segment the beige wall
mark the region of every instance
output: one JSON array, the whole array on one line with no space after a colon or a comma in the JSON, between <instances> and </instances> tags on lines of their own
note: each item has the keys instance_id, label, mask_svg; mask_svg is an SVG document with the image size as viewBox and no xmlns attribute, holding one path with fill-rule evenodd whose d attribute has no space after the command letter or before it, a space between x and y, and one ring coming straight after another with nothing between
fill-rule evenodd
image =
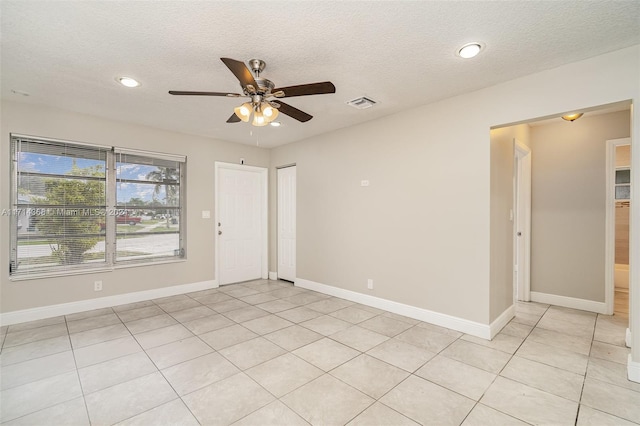
<instances>
[{"instance_id":1,"label":"beige wall","mask_svg":"<svg viewBox=\"0 0 640 426\"><path fill-rule=\"evenodd\" d=\"M214 219L201 219L201 210L214 211L214 161L238 163L241 157L245 158L246 164L266 167L269 163L269 150L170 132L108 120L80 114L10 102L3 102L1 113L2 137L0 169L0 206L9 209L9 133L15 133L160 152L187 155L187 260L179 263L135 267L106 272L34 280L10 281L8 276L9 250L9 217L0 217L0 261L3 266L0 277L0 312L5 312L146 290L169 286L213 280L215 276L214 266ZM103 280L103 291L99 293L93 291L93 280Z\"/></svg>"},{"instance_id":2,"label":"beige wall","mask_svg":"<svg viewBox=\"0 0 640 426\"><path fill-rule=\"evenodd\" d=\"M630 114L628 110L614 113L598 115L586 115L574 122L566 122L560 119L551 124L531 127L532 163L532 232L531 287L532 291L595 301L604 302L605 261L606 163L606 140L630 136Z\"/></svg>"},{"instance_id":3,"label":"beige wall","mask_svg":"<svg viewBox=\"0 0 640 426\"><path fill-rule=\"evenodd\" d=\"M513 239L514 223L510 216L514 208L514 139L528 146L530 137L530 131L527 123L503 128L492 129L490 134L491 168L490 230L490 320L493 321L513 303L513 269L514 265L513 248Z\"/></svg>"}]
</instances>

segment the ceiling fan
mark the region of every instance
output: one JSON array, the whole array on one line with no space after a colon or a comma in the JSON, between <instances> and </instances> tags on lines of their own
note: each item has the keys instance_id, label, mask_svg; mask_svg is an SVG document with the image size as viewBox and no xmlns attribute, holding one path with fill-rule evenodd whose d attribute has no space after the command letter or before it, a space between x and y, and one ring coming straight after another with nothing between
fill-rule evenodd
<instances>
[{"instance_id":1,"label":"ceiling fan","mask_svg":"<svg viewBox=\"0 0 640 426\"><path fill-rule=\"evenodd\" d=\"M246 97L250 99L234 109L234 114L228 119L226 123L247 122L253 117L252 124L256 126L265 126L274 120L280 112L301 122L308 122L312 116L296 108L281 101L280 98L322 94L335 93L335 87L330 81L276 88L273 82L259 75L267 67L264 61L257 59L251 59L249 63L251 70L241 61L228 58L221 58L222 62L227 66L239 81L242 88L242 94L237 93L186 91L168 91L172 95L211 96L238 97ZM252 70L256 77L251 74ZM275 97L277 101L272 100Z\"/></svg>"}]
</instances>

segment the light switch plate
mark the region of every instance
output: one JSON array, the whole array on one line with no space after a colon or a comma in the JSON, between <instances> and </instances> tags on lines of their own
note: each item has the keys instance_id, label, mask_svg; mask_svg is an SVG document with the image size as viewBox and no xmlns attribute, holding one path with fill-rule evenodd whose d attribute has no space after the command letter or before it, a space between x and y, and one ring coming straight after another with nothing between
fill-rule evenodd
<instances>
[{"instance_id":1,"label":"light switch plate","mask_svg":"<svg viewBox=\"0 0 640 426\"><path fill-rule=\"evenodd\" d=\"M369 180L361 180L361 186L364 187L368 187L370 184Z\"/></svg>"},{"instance_id":2,"label":"light switch plate","mask_svg":"<svg viewBox=\"0 0 640 426\"><path fill-rule=\"evenodd\" d=\"M203 210L202 213L202 218L205 219L210 219L211 216L211 212L208 210Z\"/></svg>"}]
</instances>

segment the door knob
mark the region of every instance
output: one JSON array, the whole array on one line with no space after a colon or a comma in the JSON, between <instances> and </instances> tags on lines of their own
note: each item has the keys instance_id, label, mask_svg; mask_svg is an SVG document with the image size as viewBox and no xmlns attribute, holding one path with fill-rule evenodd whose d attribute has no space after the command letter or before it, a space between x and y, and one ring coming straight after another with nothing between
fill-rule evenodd
<instances>
[{"instance_id":1,"label":"door knob","mask_svg":"<svg viewBox=\"0 0 640 426\"><path fill-rule=\"evenodd\" d=\"M517 236L521 236L523 234L521 232L517 232Z\"/></svg>"},{"instance_id":2,"label":"door knob","mask_svg":"<svg viewBox=\"0 0 640 426\"><path fill-rule=\"evenodd\" d=\"M218 232L218 235L222 235L222 231L220 229Z\"/></svg>"}]
</instances>

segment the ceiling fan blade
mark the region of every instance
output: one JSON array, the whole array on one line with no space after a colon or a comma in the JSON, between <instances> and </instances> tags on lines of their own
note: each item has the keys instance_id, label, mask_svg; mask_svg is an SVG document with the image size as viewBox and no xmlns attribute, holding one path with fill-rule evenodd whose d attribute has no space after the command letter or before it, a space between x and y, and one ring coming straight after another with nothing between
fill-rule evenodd
<instances>
[{"instance_id":1,"label":"ceiling fan blade","mask_svg":"<svg viewBox=\"0 0 640 426\"><path fill-rule=\"evenodd\" d=\"M336 90L334 85L328 81L327 82L323 82L299 85L295 86L283 87L273 89L272 92L273 93L280 91L284 91L284 97L290 97L311 95L322 94L335 93Z\"/></svg>"},{"instance_id":2,"label":"ceiling fan blade","mask_svg":"<svg viewBox=\"0 0 640 426\"><path fill-rule=\"evenodd\" d=\"M236 77L240 82L242 86L246 88L249 85L253 86L254 90L259 87L254 78L251 72L243 62L228 58L220 58L222 61L230 70Z\"/></svg>"},{"instance_id":3,"label":"ceiling fan blade","mask_svg":"<svg viewBox=\"0 0 640 426\"><path fill-rule=\"evenodd\" d=\"M236 123L241 121L241 120L235 113L233 114L232 114L226 122L229 123Z\"/></svg>"},{"instance_id":4,"label":"ceiling fan blade","mask_svg":"<svg viewBox=\"0 0 640 426\"><path fill-rule=\"evenodd\" d=\"M312 116L298 109L283 102L279 100L277 102L280 106L278 109L278 111L295 119L301 122L306 122L312 119Z\"/></svg>"},{"instance_id":5,"label":"ceiling fan blade","mask_svg":"<svg viewBox=\"0 0 640 426\"><path fill-rule=\"evenodd\" d=\"M169 91L168 93L172 95L183 95L206 96L215 96L234 97L238 97L242 96L242 95L235 93L213 92L188 91Z\"/></svg>"}]
</instances>

